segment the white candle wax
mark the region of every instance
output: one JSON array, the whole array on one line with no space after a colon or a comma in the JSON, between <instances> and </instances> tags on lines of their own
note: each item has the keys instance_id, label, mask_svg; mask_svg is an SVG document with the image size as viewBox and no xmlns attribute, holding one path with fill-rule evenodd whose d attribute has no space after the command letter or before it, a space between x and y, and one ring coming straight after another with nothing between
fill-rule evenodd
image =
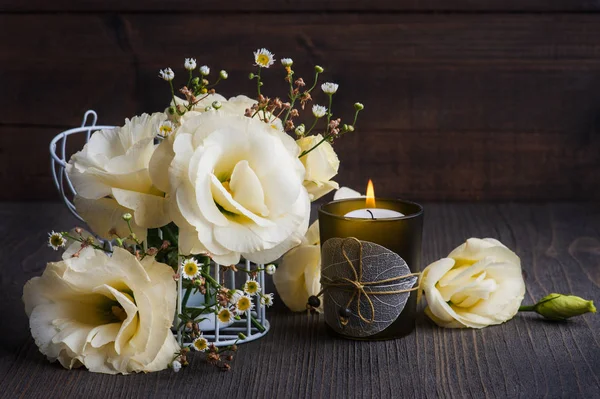
<instances>
[{"instance_id":1,"label":"white candle wax","mask_svg":"<svg viewBox=\"0 0 600 399\"><path fill-rule=\"evenodd\" d=\"M372 219L379 219L396 218L404 216L404 214L393 210L377 208L368 208L364 209L360 209L349 212L343 216L351 218Z\"/></svg>"}]
</instances>

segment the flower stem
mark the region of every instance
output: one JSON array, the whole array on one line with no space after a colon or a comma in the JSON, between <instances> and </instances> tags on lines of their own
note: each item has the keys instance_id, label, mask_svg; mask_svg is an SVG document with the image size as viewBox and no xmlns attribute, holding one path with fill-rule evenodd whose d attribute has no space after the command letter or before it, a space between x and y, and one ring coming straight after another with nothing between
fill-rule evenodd
<instances>
[{"instance_id":1,"label":"flower stem","mask_svg":"<svg viewBox=\"0 0 600 399\"><path fill-rule=\"evenodd\" d=\"M253 316L249 316L251 317L251 321L252 323L261 333L265 331L267 329Z\"/></svg>"},{"instance_id":2,"label":"flower stem","mask_svg":"<svg viewBox=\"0 0 600 399\"><path fill-rule=\"evenodd\" d=\"M535 306L533 305L524 305L519 307L518 311L522 312L531 311L535 311Z\"/></svg>"}]
</instances>

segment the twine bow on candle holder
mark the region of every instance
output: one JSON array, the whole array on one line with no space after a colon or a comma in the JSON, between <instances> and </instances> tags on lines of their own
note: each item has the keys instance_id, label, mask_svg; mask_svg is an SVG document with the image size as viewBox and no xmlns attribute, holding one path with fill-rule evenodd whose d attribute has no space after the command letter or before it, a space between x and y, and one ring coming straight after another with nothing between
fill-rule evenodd
<instances>
[{"instance_id":1,"label":"twine bow on candle holder","mask_svg":"<svg viewBox=\"0 0 600 399\"><path fill-rule=\"evenodd\" d=\"M308 298L310 307L319 302L318 298L330 289L336 289L352 293L344 308L340 309L339 319L341 326L347 326L351 312L349 308L353 301L356 300L357 316L365 323L370 324L374 322L376 318L376 310L371 296L376 295L387 295L400 294L419 290L420 286L419 280L419 286L407 289L395 290L380 290L374 291L370 287L375 288L390 283L398 282L402 280L416 276L418 278L421 274L420 272L407 274L373 281L363 281L363 243L355 237L350 237L343 240L340 247L342 256L350 270L352 278L344 277L340 277L332 278L325 276L321 279L322 289L317 295L315 299ZM346 247L349 242L353 242L358 244L358 265L356 267L348 255ZM361 300L363 296L367 304L370 312L370 317L366 317L361 310Z\"/></svg>"}]
</instances>

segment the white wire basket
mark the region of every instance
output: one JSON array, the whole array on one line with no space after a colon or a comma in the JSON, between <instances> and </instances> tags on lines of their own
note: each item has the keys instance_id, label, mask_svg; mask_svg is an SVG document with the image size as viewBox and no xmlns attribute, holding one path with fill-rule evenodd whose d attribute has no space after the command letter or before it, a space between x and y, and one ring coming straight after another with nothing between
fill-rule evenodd
<instances>
[{"instance_id":1,"label":"white wire basket","mask_svg":"<svg viewBox=\"0 0 600 399\"><path fill-rule=\"evenodd\" d=\"M254 296L254 310L246 312L240 319L223 325L214 314L202 315L208 318L199 323L205 339L219 347L231 345L237 342L238 344L252 341L262 337L270 330L270 324L266 318L265 305L261 304L259 296ZM67 139L74 134L85 134L87 143L94 131L114 128L114 126L106 125L97 125L98 116L94 110L88 110L84 115L81 127L65 130L53 138L50 144L51 166L52 175L55 186L68 209L80 222L86 222L78 213L72 200L76 192L66 172L66 165L71 154L67 154ZM216 281L221 285L230 289L239 288L236 281L236 273L230 269L225 271L217 264L213 262L210 267L210 271ZM246 260L242 266L247 270L255 270L257 282L263 287L265 286L265 278L264 265L256 265ZM179 278L177 286L178 293L177 308L177 314L182 314L183 286L182 278ZM191 341L183 339L185 335L183 331L185 327L174 331L181 346L191 346ZM239 340L239 333L245 334L246 339ZM247 282L250 273L245 273ZM110 241L105 244L111 246ZM177 315L174 319L177 323Z\"/></svg>"}]
</instances>

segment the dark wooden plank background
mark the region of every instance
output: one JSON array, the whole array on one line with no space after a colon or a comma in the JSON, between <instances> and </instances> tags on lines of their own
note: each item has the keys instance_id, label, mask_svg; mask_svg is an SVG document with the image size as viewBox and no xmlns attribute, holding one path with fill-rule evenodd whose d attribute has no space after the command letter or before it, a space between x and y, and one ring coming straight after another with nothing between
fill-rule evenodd
<instances>
[{"instance_id":1,"label":"dark wooden plank background","mask_svg":"<svg viewBox=\"0 0 600 399\"><path fill-rule=\"evenodd\" d=\"M338 181L360 189L368 178L374 178L381 194L424 200L599 200L600 192L600 1L400 0L355 1L347 0L204 2L190 1L35 1L4 0L0 6L0 180L0 200L58 199L49 178L47 147L50 138L63 129L79 124L84 111L91 107L99 112L101 124L121 124L126 116L164 109L169 93L156 75L159 68L171 66L181 69L182 58L192 56L216 70L223 68L230 72L230 79L220 87L223 94L253 93L253 84L246 79L255 47L267 46L280 58L287 55L295 58L298 72L308 78L315 63L327 67L325 77L341 83L336 110L350 109L353 102L359 100L367 106L359 125L361 131L336 143L342 166ZM284 94L279 72L269 71L269 93Z\"/></svg>"},{"instance_id":2,"label":"dark wooden plank background","mask_svg":"<svg viewBox=\"0 0 600 399\"><path fill-rule=\"evenodd\" d=\"M327 335L322 319L286 312L279 300L267 314L273 328L263 339L242 346L231 373L222 373L194 357L190 368L175 374L169 371L145 375L109 376L89 373L82 370L67 372L57 365L48 363L38 351L30 337L21 299L23 283L41 273L47 261L57 259L57 254L45 246L46 232L51 229L69 229L75 221L61 204L6 204L0 208L0 242L3 252L0 262L0 398L122 397L133 398L171 397L228 398L471 398L598 398L600 393L600 315L588 315L563 323L546 322L531 314L517 316L509 323L480 330L449 330L436 327L421 314L415 331L405 339L380 342L357 342L333 338ZM471 236L496 237L513 249L521 257L527 288L525 303L529 304L551 292L575 293L600 302L600 207L595 204L434 204L426 203L423 248L424 264L444 256L461 241Z\"/></svg>"}]
</instances>

